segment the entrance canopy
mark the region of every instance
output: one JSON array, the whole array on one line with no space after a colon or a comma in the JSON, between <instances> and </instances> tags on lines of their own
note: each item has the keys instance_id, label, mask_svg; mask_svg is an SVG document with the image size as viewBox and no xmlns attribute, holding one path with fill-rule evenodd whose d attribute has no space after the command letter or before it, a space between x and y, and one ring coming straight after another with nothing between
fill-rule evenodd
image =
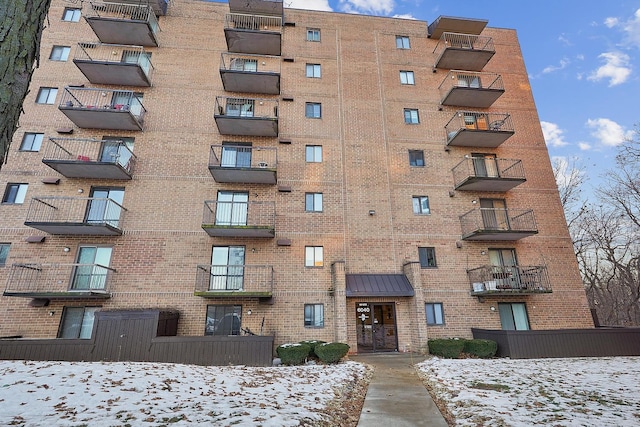
<instances>
[{"instance_id":1,"label":"entrance canopy","mask_svg":"<svg viewBox=\"0 0 640 427\"><path fill-rule=\"evenodd\" d=\"M401 274L346 274L346 297L410 297L414 296L414 289L405 275Z\"/></svg>"}]
</instances>

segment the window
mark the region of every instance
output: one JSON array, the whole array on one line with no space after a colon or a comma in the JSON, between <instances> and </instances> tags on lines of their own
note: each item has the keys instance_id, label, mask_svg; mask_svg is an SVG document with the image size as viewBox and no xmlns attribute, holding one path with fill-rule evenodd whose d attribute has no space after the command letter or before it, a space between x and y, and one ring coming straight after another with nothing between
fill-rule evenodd
<instances>
[{"instance_id":1,"label":"window","mask_svg":"<svg viewBox=\"0 0 640 427\"><path fill-rule=\"evenodd\" d=\"M245 262L245 246L214 246L212 252L211 267L209 285L209 290L230 290L237 291L243 289L243 282L245 270L244 268Z\"/></svg>"},{"instance_id":2,"label":"window","mask_svg":"<svg viewBox=\"0 0 640 427\"><path fill-rule=\"evenodd\" d=\"M211 305L207 307L205 330L205 335L220 335L224 336L229 335L239 335L241 328L241 315L242 307L239 305Z\"/></svg>"},{"instance_id":3,"label":"window","mask_svg":"<svg viewBox=\"0 0 640 427\"><path fill-rule=\"evenodd\" d=\"M217 197L216 216L215 225L232 226L247 226L248 196L248 192L219 191Z\"/></svg>"},{"instance_id":4,"label":"window","mask_svg":"<svg viewBox=\"0 0 640 427\"><path fill-rule=\"evenodd\" d=\"M322 162L322 146L311 145L307 145L306 147L305 158L306 162Z\"/></svg>"},{"instance_id":5,"label":"window","mask_svg":"<svg viewBox=\"0 0 640 427\"><path fill-rule=\"evenodd\" d=\"M7 258L9 253L10 245L9 243L0 243L0 267L2 267L6 265Z\"/></svg>"},{"instance_id":6,"label":"window","mask_svg":"<svg viewBox=\"0 0 640 427\"><path fill-rule=\"evenodd\" d=\"M444 325L443 303L426 303L425 306L427 325Z\"/></svg>"},{"instance_id":7,"label":"window","mask_svg":"<svg viewBox=\"0 0 640 427\"><path fill-rule=\"evenodd\" d=\"M63 21L74 22L78 22L80 19L81 13L81 9L73 8L65 8L64 11L62 19Z\"/></svg>"},{"instance_id":8,"label":"window","mask_svg":"<svg viewBox=\"0 0 640 427\"><path fill-rule=\"evenodd\" d=\"M405 108L404 111L404 120L406 124L417 124L419 123L419 119L418 110L416 109L411 109Z\"/></svg>"},{"instance_id":9,"label":"window","mask_svg":"<svg viewBox=\"0 0 640 427\"><path fill-rule=\"evenodd\" d=\"M323 304L304 304L304 327L312 327L319 328L324 327L324 309Z\"/></svg>"},{"instance_id":10,"label":"window","mask_svg":"<svg viewBox=\"0 0 640 427\"><path fill-rule=\"evenodd\" d=\"M503 330L528 330L530 329L526 307L526 303L498 303L498 308L500 316L501 326Z\"/></svg>"},{"instance_id":11,"label":"window","mask_svg":"<svg viewBox=\"0 0 640 427\"><path fill-rule=\"evenodd\" d=\"M413 196L412 200L413 204L413 213L420 215L430 215L429 201L428 196Z\"/></svg>"},{"instance_id":12,"label":"window","mask_svg":"<svg viewBox=\"0 0 640 427\"><path fill-rule=\"evenodd\" d=\"M306 246L305 249L305 267L323 267L323 246Z\"/></svg>"},{"instance_id":13,"label":"window","mask_svg":"<svg viewBox=\"0 0 640 427\"><path fill-rule=\"evenodd\" d=\"M307 41L318 42L320 42L320 29L315 29L309 28L311 29L307 29Z\"/></svg>"},{"instance_id":14,"label":"window","mask_svg":"<svg viewBox=\"0 0 640 427\"><path fill-rule=\"evenodd\" d=\"M409 37L407 36L396 36L396 47L399 49L410 49L410 44Z\"/></svg>"},{"instance_id":15,"label":"window","mask_svg":"<svg viewBox=\"0 0 640 427\"><path fill-rule=\"evenodd\" d=\"M1 203L8 204L20 204L24 203L25 198L28 187L28 184L20 183L8 183L6 187L4 195Z\"/></svg>"},{"instance_id":16,"label":"window","mask_svg":"<svg viewBox=\"0 0 640 427\"><path fill-rule=\"evenodd\" d=\"M231 58L229 70L240 71L253 72L257 72L257 64L258 66L257 60L253 59L237 58Z\"/></svg>"},{"instance_id":17,"label":"window","mask_svg":"<svg viewBox=\"0 0 640 427\"><path fill-rule=\"evenodd\" d=\"M44 87L40 88L37 96L36 103L41 104L54 104L57 94L58 88L53 88Z\"/></svg>"},{"instance_id":18,"label":"window","mask_svg":"<svg viewBox=\"0 0 640 427\"><path fill-rule=\"evenodd\" d=\"M252 149L251 143L237 142L223 142L222 153L220 164L221 167L250 168L251 167Z\"/></svg>"},{"instance_id":19,"label":"window","mask_svg":"<svg viewBox=\"0 0 640 427\"><path fill-rule=\"evenodd\" d=\"M255 102L255 100L250 99L228 98L226 105L226 115L230 116L241 117L253 117Z\"/></svg>"},{"instance_id":20,"label":"window","mask_svg":"<svg viewBox=\"0 0 640 427\"><path fill-rule=\"evenodd\" d=\"M77 265L74 269L71 287L72 290L81 290L102 291L106 290L107 280L111 270L109 267L112 251L112 247L84 246L79 247L76 261Z\"/></svg>"},{"instance_id":21,"label":"window","mask_svg":"<svg viewBox=\"0 0 640 427\"><path fill-rule=\"evenodd\" d=\"M118 164L127 169L130 167L129 162L133 155L134 141L134 137L122 137L104 136L102 139L102 144L99 161L102 162L106 162Z\"/></svg>"},{"instance_id":22,"label":"window","mask_svg":"<svg viewBox=\"0 0 640 427\"><path fill-rule=\"evenodd\" d=\"M423 150L409 150L409 160L410 166L420 167L424 167L425 165L424 158L424 154Z\"/></svg>"},{"instance_id":23,"label":"window","mask_svg":"<svg viewBox=\"0 0 640 427\"><path fill-rule=\"evenodd\" d=\"M49 59L55 61L67 61L70 51L70 47L66 46L53 46Z\"/></svg>"},{"instance_id":24,"label":"window","mask_svg":"<svg viewBox=\"0 0 640 427\"><path fill-rule=\"evenodd\" d=\"M418 247L419 255L419 259L421 268L437 268L435 253L435 247Z\"/></svg>"},{"instance_id":25,"label":"window","mask_svg":"<svg viewBox=\"0 0 640 427\"><path fill-rule=\"evenodd\" d=\"M321 118L321 104L319 103L313 103L307 102L306 105L305 114L307 118Z\"/></svg>"},{"instance_id":26,"label":"window","mask_svg":"<svg viewBox=\"0 0 640 427\"><path fill-rule=\"evenodd\" d=\"M36 152L40 150L42 144L43 138L43 133L25 133L23 137L22 142L20 147L20 151L29 151Z\"/></svg>"},{"instance_id":27,"label":"window","mask_svg":"<svg viewBox=\"0 0 640 427\"><path fill-rule=\"evenodd\" d=\"M306 64L306 77L311 78L320 78L321 76L321 68L320 64Z\"/></svg>"},{"instance_id":28,"label":"window","mask_svg":"<svg viewBox=\"0 0 640 427\"><path fill-rule=\"evenodd\" d=\"M305 193L305 210L308 212L322 212L323 208L322 207L323 193Z\"/></svg>"},{"instance_id":29,"label":"window","mask_svg":"<svg viewBox=\"0 0 640 427\"><path fill-rule=\"evenodd\" d=\"M94 224L105 224L116 228L119 226L119 222L122 209L122 205L124 197L124 188L114 187L92 187L91 190L86 215L86 222Z\"/></svg>"},{"instance_id":30,"label":"window","mask_svg":"<svg viewBox=\"0 0 640 427\"><path fill-rule=\"evenodd\" d=\"M75 339L91 339L94 322L96 312L99 311L99 307L64 307L60 326L58 334L58 338Z\"/></svg>"},{"instance_id":31,"label":"window","mask_svg":"<svg viewBox=\"0 0 640 427\"><path fill-rule=\"evenodd\" d=\"M413 71L400 71L400 80L402 85L413 85L415 84Z\"/></svg>"}]
</instances>

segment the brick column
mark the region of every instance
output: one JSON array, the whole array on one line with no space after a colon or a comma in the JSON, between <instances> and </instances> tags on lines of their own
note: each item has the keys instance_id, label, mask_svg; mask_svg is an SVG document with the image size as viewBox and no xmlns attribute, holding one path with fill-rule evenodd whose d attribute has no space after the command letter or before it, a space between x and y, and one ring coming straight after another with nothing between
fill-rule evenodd
<instances>
[{"instance_id":1,"label":"brick column","mask_svg":"<svg viewBox=\"0 0 640 427\"><path fill-rule=\"evenodd\" d=\"M346 297L346 286L345 265L344 261L337 261L332 264L332 278L334 305L334 323L335 327L334 340L338 342L347 343L347 320Z\"/></svg>"},{"instance_id":2,"label":"brick column","mask_svg":"<svg viewBox=\"0 0 640 427\"><path fill-rule=\"evenodd\" d=\"M409 262L403 265L403 271L414 289L415 294L412 300L413 304L413 314L412 319L416 322L411 328L411 350L417 352L426 351L428 337L427 332L425 308L425 301L421 276L420 264L417 262Z\"/></svg>"}]
</instances>

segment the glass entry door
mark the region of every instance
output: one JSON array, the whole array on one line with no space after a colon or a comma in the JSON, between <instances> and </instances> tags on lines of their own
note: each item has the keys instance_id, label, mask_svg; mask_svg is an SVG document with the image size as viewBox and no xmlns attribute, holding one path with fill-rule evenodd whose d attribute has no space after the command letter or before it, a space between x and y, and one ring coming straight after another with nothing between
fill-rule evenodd
<instances>
[{"instance_id":1,"label":"glass entry door","mask_svg":"<svg viewBox=\"0 0 640 427\"><path fill-rule=\"evenodd\" d=\"M357 340L358 352L378 352L397 351L398 346L395 310L395 303L357 303L356 308Z\"/></svg>"}]
</instances>

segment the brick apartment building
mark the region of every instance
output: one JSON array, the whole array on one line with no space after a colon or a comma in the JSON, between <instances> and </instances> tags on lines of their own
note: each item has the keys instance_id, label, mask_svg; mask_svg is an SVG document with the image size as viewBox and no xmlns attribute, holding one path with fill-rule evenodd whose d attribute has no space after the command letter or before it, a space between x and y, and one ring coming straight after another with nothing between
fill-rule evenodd
<instances>
[{"instance_id":1,"label":"brick apartment building","mask_svg":"<svg viewBox=\"0 0 640 427\"><path fill-rule=\"evenodd\" d=\"M152 0L152 4L85 2L76 4L53 0L41 47L41 57L6 164L0 173L0 283L6 284L0 300L0 336L90 338L97 310L169 309L180 313L177 335L238 334L244 329L275 337L275 344L310 339L347 342L353 351L416 350L432 337L471 336L471 328L500 329L588 328L593 327L515 30L487 27L484 20L442 17L431 22L290 9L273 0L230 0L228 4L188 0Z\"/></svg>"}]
</instances>

